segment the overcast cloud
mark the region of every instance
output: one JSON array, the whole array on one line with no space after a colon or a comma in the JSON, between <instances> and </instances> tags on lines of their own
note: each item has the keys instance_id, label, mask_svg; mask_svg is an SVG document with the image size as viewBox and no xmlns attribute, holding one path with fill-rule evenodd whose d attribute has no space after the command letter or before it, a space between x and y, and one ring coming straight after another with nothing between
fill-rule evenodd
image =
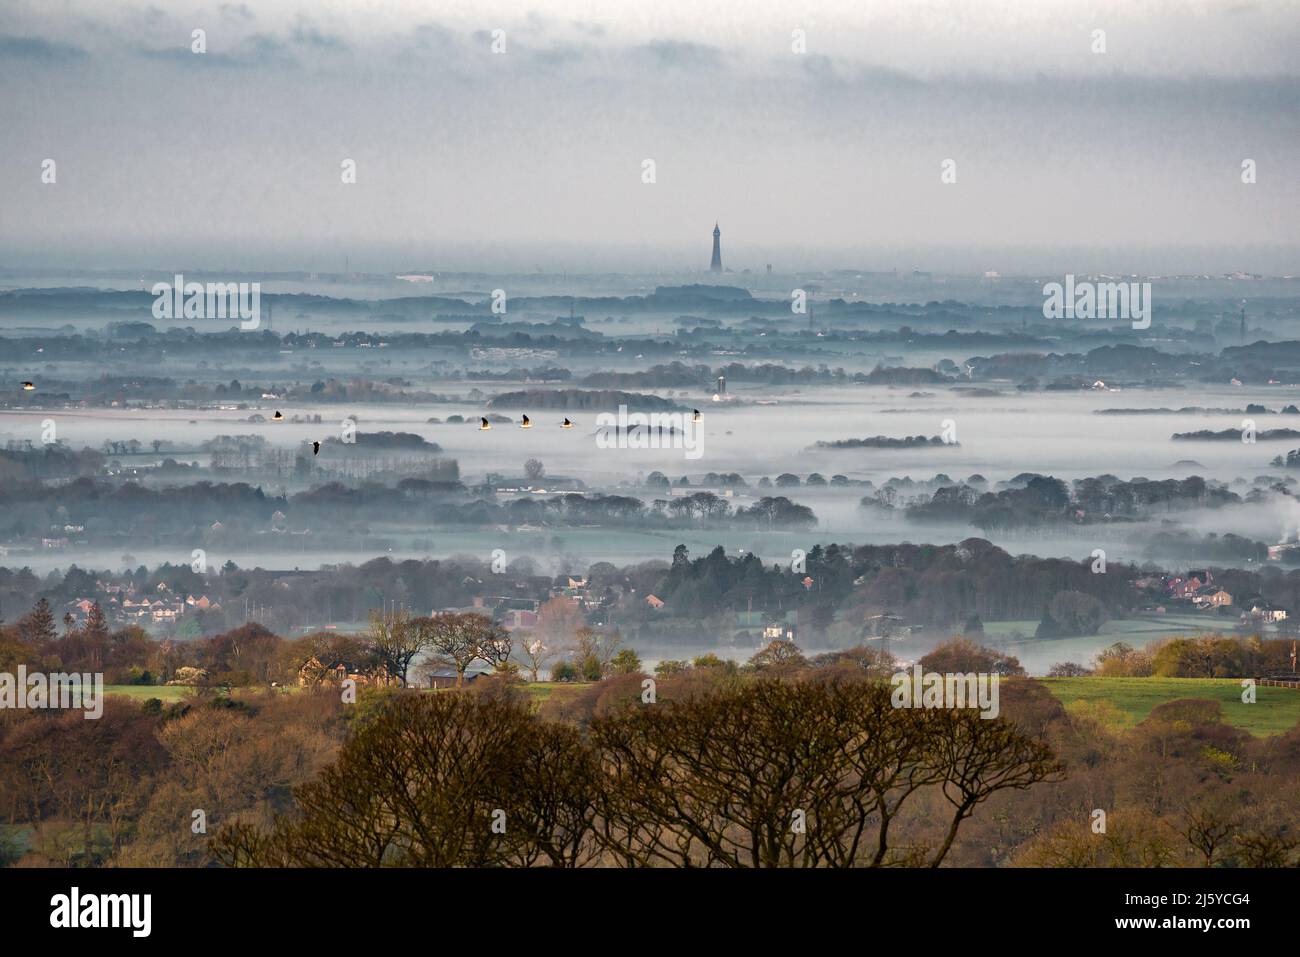
<instances>
[{"instance_id":1,"label":"overcast cloud","mask_svg":"<svg viewBox=\"0 0 1300 957\"><path fill-rule=\"evenodd\" d=\"M1187 245L1186 267L1294 272L1300 131L1300 5L1293 3L1081 3L1034 0L980 3L699 3L651 2L423 3L4 3L0 24L0 264L311 268L403 268L705 266L712 222L721 221L731 265L761 267L762 263L1002 268L1041 263L1044 249L1083 249L1113 269L1176 268L1168 249ZM57 184L40 183L41 161L57 160ZM357 161L357 184L340 183L342 160ZM194 28L207 30L207 53L189 51ZM957 163L957 184L940 183L940 162ZM1241 184L1241 162L1257 162L1258 183ZM656 161L657 183L641 183L642 160ZM1091 53L1093 29L1106 30L1106 54ZM505 30L507 53L492 54L492 30ZM794 29L806 30L807 53L790 51Z\"/></svg>"}]
</instances>

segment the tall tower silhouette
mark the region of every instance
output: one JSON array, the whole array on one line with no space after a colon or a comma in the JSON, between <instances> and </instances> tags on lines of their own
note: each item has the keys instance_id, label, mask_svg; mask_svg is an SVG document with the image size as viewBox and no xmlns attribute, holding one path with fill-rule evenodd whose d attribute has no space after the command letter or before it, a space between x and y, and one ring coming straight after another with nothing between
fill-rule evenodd
<instances>
[{"instance_id":1,"label":"tall tower silhouette","mask_svg":"<svg viewBox=\"0 0 1300 957\"><path fill-rule=\"evenodd\" d=\"M722 273L722 268L720 246L720 229L715 221L715 228L713 232L713 246L710 270L715 273Z\"/></svg>"}]
</instances>

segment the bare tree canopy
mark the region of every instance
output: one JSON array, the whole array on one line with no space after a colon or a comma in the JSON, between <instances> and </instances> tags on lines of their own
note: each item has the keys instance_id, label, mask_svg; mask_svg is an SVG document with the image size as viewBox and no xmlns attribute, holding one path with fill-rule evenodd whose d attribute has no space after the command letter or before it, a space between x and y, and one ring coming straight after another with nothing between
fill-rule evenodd
<instances>
[{"instance_id":1,"label":"bare tree canopy","mask_svg":"<svg viewBox=\"0 0 1300 957\"><path fill-rule=\"evenodd\" d=\"M517 698L466 691L399 695L343 749L337 764L295 793L299 813L279 819L270 833L236 824L215 838L212 851L227 864L307 866L437 866L506 864L768 867L939 866L963 822L991 795L1057 777L1061 768L1049 749L1011 724L964 709L901 709L891 706L889 686L877 681L783 681L759 678L685 700L624 707L595 720L585 738L575 727L543 719ZM919 818L933 825L916 831Z\"/></svg>"}]
</instances>

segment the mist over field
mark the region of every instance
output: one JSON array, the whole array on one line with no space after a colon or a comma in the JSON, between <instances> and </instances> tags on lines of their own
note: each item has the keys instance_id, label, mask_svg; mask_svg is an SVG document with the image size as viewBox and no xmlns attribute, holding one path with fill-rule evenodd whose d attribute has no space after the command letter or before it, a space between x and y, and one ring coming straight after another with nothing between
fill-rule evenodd
<instances>
[{"instance_id":1,"label":"mist over field","mask_svg":"<svg viewBox=\"0 0 1300 957\"><path fill-rule=\"evenodd\" d=\"M74 566L131 575L138 566L184 566L198 547L209 565L303 572L371 561L525 560L530 574L583 579L594 564L666 566L678 544L699 557L717 548L790 571L793 555L824 546L955 545L978 537L1008 553L1088 565L1100 548L1108 561L1173 573L1208 563L1281 570L1300 527L1294 488L1297 350L1266 343L1300 321L1290 280L1237 278L1153 280L1187 297L1157 309L1151 330L1045 319L1033 279L831 272L787 277L687 274L676 287L612 275L572 281L577 293L557 294L564 277L529 276L495 308L493 292L516 277L397 279L369 275L280 278L263 292L266 327L247 331L216 322L156 319L151 296L93 275L0 293L11 314L9 377L39 377L41 388L5 401L0 423L13 477L105 484L88 498L45 496L33 514L14 490L4 510L6 562L46 577ZM648 661L713 652L744 660L762 643L749 629L670 613L643 625L638 644ZM1038 608L1004 626L986 622L986 634L1016 650L1033 673L1046 673L1066 646L1035 640ZM673 415L694 441L609 441L618 405ZM811 651L859 641L872 615L897 613L888 598L800 636ZM965 616L913 624L897 652L911 659L968 623ZM1035 475L1073 490L1046 515L1011 501ZM1086 659L1125 633L1124 617L1152 613L1150 604L1126 611L1069 650ZM192 498L197 511L161 512L148 503L105 493L115 485ZM348 619L283 611L289 629L347 626ZM761 501L776 497L807 514L741 518ZM215 490L232 482L255 491L265 506L222 502ZM358 505L321 510L315 488L347 489ZM49 449L87 450L93 461L48 463ZM745 613L784 614L761 594L745 599ZM593 499L595 510L579 518L565 496ZM1109 497L1095 507L1086 490L1099 479ZM207 627L229 625L245 612L228 608ZM606 502L634 501L636 512L606 510ZM784 286L809 297L802 312ZM376 604L404 599L380 591ZM1196 628L1224 627L1221 615Z\"/></svg>"},{"instance_id":2,"label":"mist over field","mask_svg":"<svg viewBox=\"0 0 1300 957\"><path fill-rule=\"evenodd\" d=\"M1045 0L842 2L423 3L413 0L134 5L14 0L0 30L0 868L647 867L1293 867L1300 863L1300 457L1299 8L1293 4Z\"/></svg>"}]
</instances>

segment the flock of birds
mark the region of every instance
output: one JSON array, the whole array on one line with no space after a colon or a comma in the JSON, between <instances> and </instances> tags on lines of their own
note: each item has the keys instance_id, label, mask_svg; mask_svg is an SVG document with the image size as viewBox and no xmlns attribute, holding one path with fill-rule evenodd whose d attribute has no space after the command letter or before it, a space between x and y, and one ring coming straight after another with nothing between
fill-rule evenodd
<instances>
[{"instance_id":1,"label":"flock of birds","mask_svg":"<svg viewBox=\"0 0 1300 957\"><path fill-rule=\"evenodd\" d=\"M533 423L528 415L523 414L519 427L523 429L529 429L533 427ZM480 417L479 431L485 431L490 430L492 426L488 418L484 417ZM574 425L569 418L565 417L560 425L561 428L570 429L574 427Z\"/></svg>"},{"instance_id":2,"label":"flock of birds","mask_svg":"<svg viewBox=\"0 0 1300 957\"><path fill-rule=\"evenodd\" d=\"M480 417L479 431L487 431L492 429L492 425L487 417ZM524 414L519 425L520 429L531 429L533 424L529 416ZM559 426L564 429L570 429L574 427L574 423L566 416ZM35 384L30 381L25 381L20 384L24 391L31 391L35 390ZM272 416L272 422L284 422L284 415L277 409ZM318 441L312 441L313 455L318 455L322 444ZM693 422L700 422L702 418L700 409L693 409Z\"/></svg>"},{"instance_id":3,"label":"flock of birds","mask_svg":"<svg viewBox=\"0 0 1300 957\"><path fill-rule=\"evenodd\" d=\"M483 432L491 432L491 423L487 420L487 416L478 416L478 431ZM519 428L524 429L533 428L533 420L526 415L520 418ZM276 409L276 414L269 418L275 423L283 423L286 414ZM567 415L559 426L563 429L573 429L573 424ZM312 455L321 455L321 442L312 442ZM699 421L703 418L697 407L690 411L693 421Z\"/></svg>"},{"instance_id":4,"label":"flock of birds","mask_svg":"<svg viewBox=\"0 0 1300 957\"><path fill-rule=\"evenodd\" d=\"M533 423L528 414L523 414L519 425L520 429L533 429ZM492 424L487 417L480 417L480 424L477 431L488 431L492 429ZM572 429L575 425L568 417L564 417L559 426L564 429ZM318 455L322 444L318 441L312 441L313 455ZM697 409L693 409L693 422L700 422L703 414ZM282 413L277 410L272 417L272 421L278 422L283 421L284 417Z\"/></svg>"},{"instance_id":5,"label":"flock of birds","mask_svg":"<svg viewBox=\"0 0 1300 957\"><path fill-rule=\"evenodd\" d=\"M484 417L480 417L479 431L486 431L491 430L492 425L488 418ZM524 414L521 418L520 429L529 429L533 427L533 423L528 415ZM561 428L570 429L574 427L574 425L569 418L565 417L560 425ZM693 409L692 417L694 422L700 422L702 419L702 415L699 409Z\"/></svg>"}]
</instances>

